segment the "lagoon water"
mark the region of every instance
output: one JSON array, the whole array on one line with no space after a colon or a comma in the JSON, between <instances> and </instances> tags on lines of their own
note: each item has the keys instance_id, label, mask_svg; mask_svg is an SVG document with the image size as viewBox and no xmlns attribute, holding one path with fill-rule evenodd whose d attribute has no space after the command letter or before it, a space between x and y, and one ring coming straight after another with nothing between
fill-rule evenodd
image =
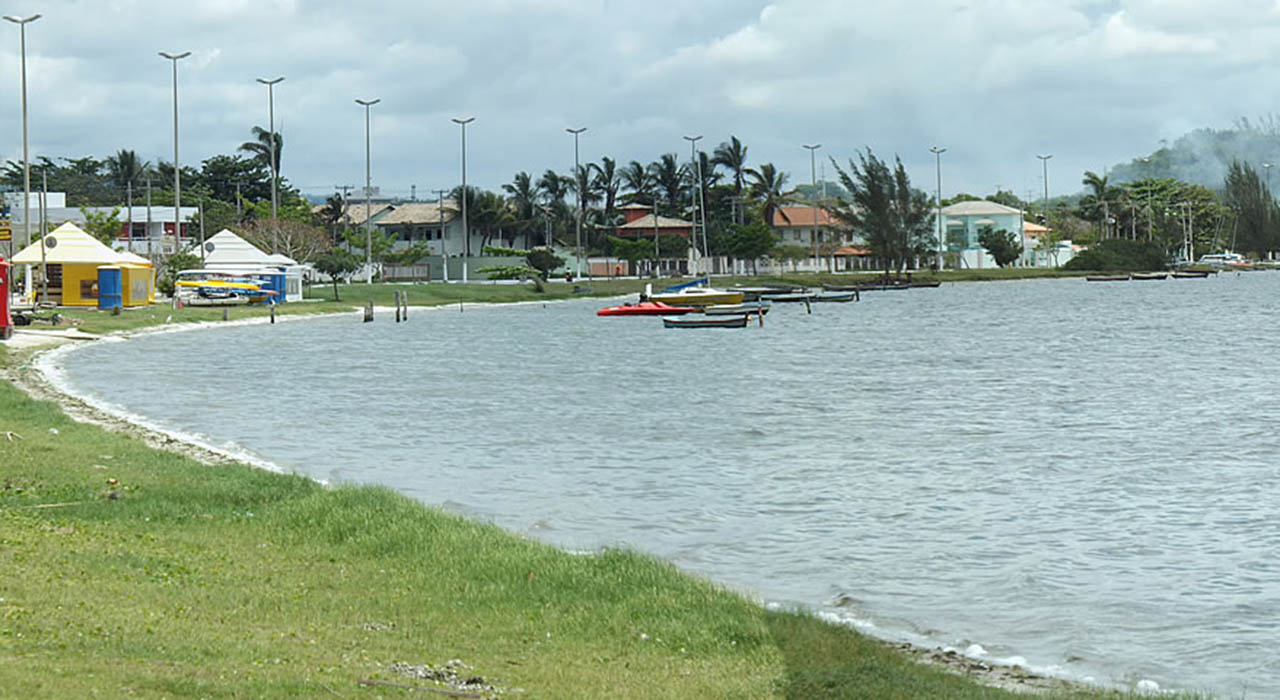
<instances>
[{"instance_id":1,"label":"lagoon water","mask_svg":"<svg viewBox=\"0 0 1280 700\"><path fill-rule=\"evenodd\" d=\"M808 606L886 637L960 649L1074 678L1130 686L1145 678L1172 687L1252 697L1280 696L1280 431L1279 272L1197 279L1095 284L1079 279L948 285L938 289L867 293L858 304L777 305L761 326L738 330L667 330L654 318L596 318L601 301L422 311L398 326L385 314L369 325L354 316L155 335L87 347L59 358L69 387L178 431L195 434L322 480L384 483L417 498L577 551L616 545L638 548L769 602Z\"/></svg>"}]
</instances>

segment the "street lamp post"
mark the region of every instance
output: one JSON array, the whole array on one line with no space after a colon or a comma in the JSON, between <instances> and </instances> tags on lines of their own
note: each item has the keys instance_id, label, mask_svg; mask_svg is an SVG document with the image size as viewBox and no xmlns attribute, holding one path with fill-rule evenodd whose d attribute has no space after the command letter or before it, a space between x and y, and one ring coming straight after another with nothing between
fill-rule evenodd
<instances>
[{"instance_id":1,"label":"street lamp post","mask_svg":"<svg viewBox=\"0 0 1280 700\"><path fill-rule=\"evenodd\" d=\"M25 25L40 18L42 14L35 14L25 18L5 15L4 19L19 25L20 29L22 126L23 153L24 197L23 209L24 213L24 247L30 245L31 240L29 207L30 195L30 182L28 128L28 117L25 56ZM10 257L12 257L12 241L10 240L9 249Z\"/></svg>"},{"instance_id":2,"label":"street lamp post","mask_svg":"<svg viewBox=\"0 0 1280 700\"><path fill-rule=\"evenodd\" d=\"M171 54L159 51L159 55L171 61L173 78L173 114L174 136L174 218L175 252L181 240L180 195L180 167L178 143L178 104L177 61L190 56L192 52L188 51L180 54Z\"/></svg>"},{"instance_id":3,"label":"street lamp post","mask_svg":"<svg viewBox=\"0 0 1280 700\"><path fill-rule=\"evenodd\" d=\"M438 196L437 202L440 233L440 248L442 260L442 278L444 282L448 283L448 261L446 247L446 243L444 215L443 206L445 190L441 189L434 190Z\"/></svg>"},{"instance_id":4,"label":"street lamp post","mask_svg":"<svg viewBox=\"0 0 1280 700\"><path fill-rule=\"evenodd\" d=\"M817 207L813 206L813 227L811 231L811 250L814 261L814 272L818 273L819 263L817 247L817 234L818 222ZM822 144L816 144L812 145L803 145L804 148L809 150L811 157L811 185L813 188L813 192L816 196L816 162L815 158L816 150L820 148Z\"/></svg>"},{"instance_id":5,"label":"street lamp post","mask_svg":"<svg viewBox=\"0 0 1280 700\"><path fill-rule=\"evenodd\" d=\"M367 100L355 99L355 102L365 107L366 117L366 184L365 188L366 198L366 217L364 222L366 235L366 284L372 284L371 233L371 168L370 139L371 107L381 101L379 99Z\"/></svg>"},{"instance_id":6,"label":"street lamp post","mask_svg":"<svg viewBox=\"0 0 1280 700\"><path fill-rule=\"evenodd\" d=\"M942 147L932 146L929 150L935 155L936 173L936 190L935 195L936 221L938 244L938 256L937 265L939 270L944 269L945 253L943 231L942 217L940 201L941 179L940 157L947 149Z\"/></svg>"},{"instance_id":7,"label":"street lamp post","mask_svg":"<svg viewBox=\"0 0 1280 700\"><path fill-rule=\"evenodd\" d=\"M1052 153L1043 155L1037 154L1036 157L1042 161L1043 183L1044 200L1043 198L1044 220L1043 224L1047 229L1049 225L1048 192L1047 165L1049 159L1053 157ZM1053 255L1055 264L1056 264L1056 248L1049 251ZM1047 243L1049 239L1046 232L1042 240Z\"/></svg>"},{"instance_id":8,"label":"street lamp post","mask_svg":"<svg viewBox=\"0 0 1280 700\"><path fill-rule=\"evenodd\" d=\"M582 245L581 236L583 189L585 182L580 172L579 157L579 135L587 130L587 126L579 128L565 128L566 131L574 136L574 150L575 158L574 179L575 189L577 196L577 206L575 212L576 245L575 254L575 262L576 276L581 278L581 267Z\"/></svg>"},{"instance_id":9,"label":"street lamp post","mask_svg":"<svg viewBox=\"0 0 1280 700\"><path fill-rule=\"evenodd\" d=\"M284 80L283 76L269 80L258 77L257 81L267 86L269 95L269 135L270 163L272 175L271 211L273 234L273 253L279 253L279 230L277 216L278 198L277 194L278 166L276 143L276 134L274 127L273 91L274 85Z\"/></svg>"},{"instance_id":10,"label":"street lamp post","mask_svg":"<svg viewBox=\"0 0 1280 700\"><path fill-rule=\"evenodd\" d=\"M454 118L450 120L461 126L461 165L462 185L460 194L464 241L464 246L462 270L462 282L466 283L468 279L468 264L470 239L469 234L469 225L467 217L467 200L468 196L466 182L466 125L475 120L474 116L463 119Z\"/></svg>"},{"instance_id":11,"label":"street lamp post","mask_svg":"<svg viewBox=\"0 0 1280 700\"><path fill-rule=\"evenodd\" d=\"M696 180L694 195L695 210L694 214L693 241L695 252L698 248L697 228L700 220L702 224L703 236L703 247L701 254L703 264L707 266L707 272L710 273L709 265L705 261L707 255L706 242L705 218L701 214L703 210L702 195L702 176L700 164L696 151L696 142L701 139L702 135L696 136L683 136L684 139L690 142L691 150L691 163Z\"/></svg>"}]
</instances>

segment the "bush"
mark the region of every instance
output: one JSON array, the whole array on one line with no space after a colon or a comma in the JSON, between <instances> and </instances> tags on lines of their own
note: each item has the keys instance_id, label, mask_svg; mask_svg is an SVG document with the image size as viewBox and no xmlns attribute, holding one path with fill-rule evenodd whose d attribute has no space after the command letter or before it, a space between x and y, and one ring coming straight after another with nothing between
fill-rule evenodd
<instances>
[{"instance_id":1,"label":"bush","mask_svg":"<svg viewBox=\"0 0 1280 700\"><path fill-rule=\"evenodd\" d=\"M1067 270L1084 271L1127 271L1131 272L1160 271L1167 269L1166 254L1160 246L1152 242L1136 241L1121 239L1112 239L1095 244L1075 257L1062 267Z\"/></svg>"},{"instance_id":2,"label":"bush","mask_svg":"<svg viewBox=\"0 0 1280 700\"><path fill-rule=\"evenodd\" d=\"M196 269L203 266L202 259L195 253L177 253L168 257L161 266L158 275L157 288L163 295L172 296L174 292L177 272L187 269Z\"/></svg>"}]
</instances>

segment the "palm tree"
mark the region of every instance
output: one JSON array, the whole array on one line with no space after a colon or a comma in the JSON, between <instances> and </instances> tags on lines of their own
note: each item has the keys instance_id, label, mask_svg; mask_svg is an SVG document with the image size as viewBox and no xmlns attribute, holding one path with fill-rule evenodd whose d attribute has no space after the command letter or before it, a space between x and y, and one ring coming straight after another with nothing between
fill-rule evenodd
<instances>
[{"instance_id":1,"label":"palm tree","mask_svg":"<svg viewBox=\"0 0 1280 700\"><path fill-rule=\"evenodd\" d=\"M667 215L674 215L677 209L677 205L685 194L687 170L679 163L678 156L672 152L661 156L659 160L649 165L650 174L655 183L658 195L666 202Z\"/></svg>"},{"instance_id":2,"label":"palm tree","mask_svg":"<svg viewBox=\"0 0 1280 700\"><path fill-rule=\"evenodd\" d=\"M640 162L633 160L620 173L622 185L629 192L624 198L630 203L652 204L654 195L655 183L649 170Z\"/></svg>"},{"instance_id":3,"label":"palm tree","mask_svg":"<svg viewBox=\"0 0 1280 700\"><path fill-rule=\"evenodd\" d=\"M543 204L543 210L547 218L548 236L550 238L567 229L567 223L572 220L572 208L567 205L564 200L568 192L568 184L570 178L560 175L553 170L547 169L537 181L536 186Z\"/></svg>"},{"instance_id":4,"label":"palm tree","mask_svg":"<svg viewBox=\"0 0 1280 700\"><path fill-rule=\"evenodd\" d=\"M532 247L532 231L538 227L537 221L539 212L538 201L539 193L529 173L521 171L515 174L512 182L503 185L503 190L508 193L509 197L508 201L514 218L513 228L519 232L526 235Z\"/></svg>"},{"instance_id":5,"label":"palm tree","mask_svg":"<svg viewBox=\"0 0 1280 700\"><path fill-rule=\"evenodd\" d=\"M721 143L713 152L712 163L725 166L731 174L734 191L734 195L738 213L737 222L742 224L742 211L739 200L744 187L747 170L747 147L735 136L731 136L730 141Z\"/></svg>"},{"instance_id":6,"label":"palm tree","mask_svg":"<svg viewBox=\"0 0 1280 700\"><path fill-rule=\"evenodd\" d=\"M603 200L603 208L602 215L591 230L601 232L606 236L614 233L618 195L622 185L622 180L616 168L616 163L613 159L606 156L601 159L600 163L590 165L595 173L592 184L599 198ZM608 239L598 236L592 236L593 244L598 247Z\"/></svg>"},{"instance_id":7,"label":"palm tree","mask_svg":"<svg viewBox=\"0 0 1280 700\"><path fill-rule=\"evenodd\" d=\"M1083 218L1098 221L1101 227L1101 237L1106 239L1108 227L1106 222L1111 204L1119 204L1118 200L1121 196L1121 190L1109 183L1109 177L1105 175L1100 176L1092 171L1086 171L1081 182L1092 191L1083 197L1078 204Z\"/></svg>"},{"instance_id":8,"label":"palm tree","mask_svg":"<svg viewBox=\"0 0 1280 700\"><path fill-rule=\"evenodd\" d=\"M772 163L765 163L758 169L747 169L746 173L751 180L750 196L760 202L762 216L766 225L772 228L774 224L774 213L785 205L794 201L794 195L790 193L784 193L783 188L788 178L787 173L779 172ZM783 218L788 220L784 211Z\"/></svg>"},{"instance_id":9,"label":"palm tree","mask_svg":"<svg viewBox=\"0 0 1280 700\"><path fill-rule=\"evenodd\" d=\"M106 165L111 182L122 189L131 183L138 184L143 178L150 165L149 163L138 159L136 152L122 149L113 156L109 156L106 160Z\"/></svg>"},{"instance_id":10,"label":"palm tree","mask_svg":"<svg viewBox=\"0 0 1280 700\"><path fill-rule=\"evenodd\" d=\"M748 169L746 163L748 150L736 136L731 136L730 141L722 143L713 152L712 162L717 165L724 165L732 175L735 193L740 194L745 184L745 178Z\"/></svg>"},{"instance_id":11,"label":"palm tree","mask_svg":"<svg viewBox=\"0 0 1280 700\"><path fill-rule=\"evenodd\" d=\"M268 170L272 171L272 132L257 126L253 126L251 131L256 140L242 143L237 150L249 153L252 158L264 164ZM281 134L277 133L274 136L274 161L275 173L280 170L280 159L283 147L283 140Z\"/></svg>"}]
</instances>

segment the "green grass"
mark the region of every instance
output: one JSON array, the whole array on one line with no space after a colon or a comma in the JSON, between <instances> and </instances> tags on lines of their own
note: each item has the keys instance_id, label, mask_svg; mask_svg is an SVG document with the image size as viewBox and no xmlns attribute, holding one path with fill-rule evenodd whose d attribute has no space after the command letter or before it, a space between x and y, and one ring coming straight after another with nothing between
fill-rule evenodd
<instances>
[{"instance_id":1,"label":"green grass","mask_svg":"<svg viewBox=\"0 0 1280 700\"><path fill-rule=\"evenodd\" d=\"M466 672L528 698L1001 698L1014 696L920 664L874 640L800 613L772 611L707 581L682 574L669 564L625 549L581 557L425 506L381 487L344 486L330 489L298 476L275 474L241 465L209 466L146 446L142 441L71 420L53 404L33 400L5 381L0 386L0 697L421 697L421 693L388 686L361 686L360 680L431 686L390 671L393 662L440 665L458 658L472 668ZM157 309L115 315L73 312L95 331L161 321L173 310ZM221 311L183 309L173 319L190 320ZM1 356L12 373L26 356L11 352ZM1112 697L1112 693L1064 693L1057 697Z\"/></svg>"}]
</instances>

